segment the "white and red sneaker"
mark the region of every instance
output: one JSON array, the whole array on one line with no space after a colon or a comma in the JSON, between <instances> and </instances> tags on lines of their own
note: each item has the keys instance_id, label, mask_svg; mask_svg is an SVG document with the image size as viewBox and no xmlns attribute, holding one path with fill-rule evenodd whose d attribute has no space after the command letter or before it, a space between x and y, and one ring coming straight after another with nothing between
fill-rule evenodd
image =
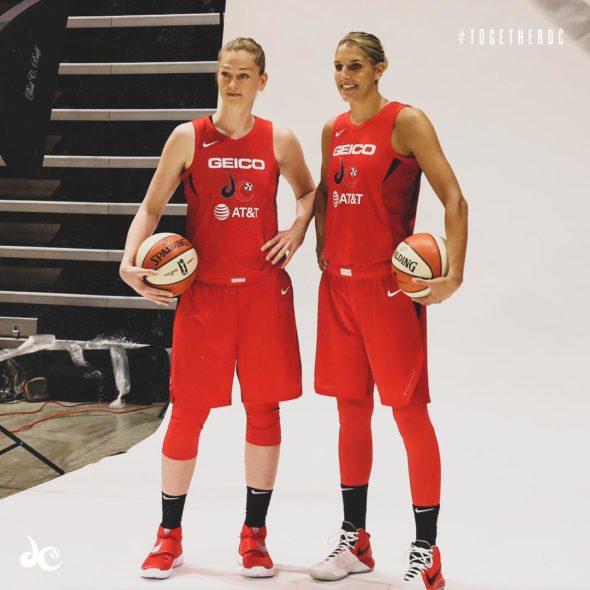
<instances>
[{"instance_id":1,"label":"white and red sneaker","mask_svg":"<svg viewBox=\"0 0 590 590\"><path fill-rule=\"evenodd\" d=\"M442 568L440 552L439 548L424 541L417 541L412 543L409 552L409 565L404 577L404 588L426 588L426 590L444 590L445 586L445 580L442 574Z\"/></svg>"},{"instance_id":2,"label":"white and red sneaker","mask_svg":"<svg viewBox=\"0 0 590 590\"><path fill-rule=\"evenodd\" d=\"M335 550L324 560L316 564L309 569L309 575L315 579L320 580L333 581L343 579L349 574L366 573L374 569L375 564L370 543L370 536L363 528L352 532L341 530L339 543Z\"/></svg>"},{"instance_id":3,"label":"white and red sneaker","mask_svg":"<svg viewBox=\"0 0 590 590\"><path fill-rule=\"evenodd\" d=\"M266 527L249 527L244 523L240 534L239 555L238 562L242 568L242 574L247 577L257 578L260 577L271 577L275 575L274 565L266 547L265 541L267 533Z\"/></svg>"},{"instance_id":4,"label":"white and red sneaker","mask_svg":"<svg viewBox=\"0 0 590 590\"><path fill-rule=\"evenodd\" d=\"M182 528L166 529L160 526L158 530L156 542L150 553L141 566L140 576L147 578L151 578L164 579L170 577L174 568L183 564L182 537Z\"/></svg>"}]
</instances>

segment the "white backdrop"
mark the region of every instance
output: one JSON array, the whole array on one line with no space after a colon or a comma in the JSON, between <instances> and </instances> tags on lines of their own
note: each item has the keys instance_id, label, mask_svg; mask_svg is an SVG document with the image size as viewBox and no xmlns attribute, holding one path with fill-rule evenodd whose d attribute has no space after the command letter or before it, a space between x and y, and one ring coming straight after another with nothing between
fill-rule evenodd
<instances>
[{"instance_id":1,"label":"white backdrop","mask_svg":"<svg viewBox=\"0 0 590 590\"><path fill-rule=\"evenodd\" d=\"M588 386L586 382L589 280L582 256L590 250L586 220L588 216L589 58L567 35L563 46L459 45L459 29L557 29L536 4L523 0L420 0L411 2L395 0L228 0L224 38L253 36L266 48L270 81L256 105L256 113L295 130L316 179L319 175L321 126L328 118L346 109L332 81L332 58L337 41L350 30L365 30L381 37L391 64L380 85L384 96L422 108L433 122L470 206L470 237L464 287L451 299L429 311L429 340L433 422L438 430L443 460L443 491L439 538L449 590L587 589L587 535L590 528L588 455ZM269 545L282 570L276 580L242 581L232 560L243 513L243 455L244 417L241 404L212 412L202 437L196 477L184 513L187 565L163 586L196 590L219 588L316 588L303 569L330 552L324 540L341 521L337 452L337 418L334 400L312 394L318 276L313 228L289 269L293 278L304 371L305 398L282 405L284 447L269 519ZM113 589L149 587L135 573L150 546L159 516L159 452L165 424L153 436L129 451L0 502L3 539L0 562L7 589ZM376 573L330 585L334 590L401 589L401 556L414 536L405 453L389 410L377 405L374 419L375 457L368 518L378 566ZM22 569L18 558L27 548L26 533L43 546L55 545L62 550L63 566L56 573ZM427 182L423 183L416 230L444 233L443 210ZM284 182L278 194L283 228L293 218L294 200Z\"/></svg>"}]
</instances>

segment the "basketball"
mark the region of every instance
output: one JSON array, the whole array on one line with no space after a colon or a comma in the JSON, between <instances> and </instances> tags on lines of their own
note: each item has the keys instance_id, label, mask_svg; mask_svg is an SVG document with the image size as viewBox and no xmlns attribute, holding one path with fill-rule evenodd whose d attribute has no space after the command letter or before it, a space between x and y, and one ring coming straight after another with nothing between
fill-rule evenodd
<instances>
[{"instance_id":1,"label":"basketball","mask_svg":"<svg viewBox=\"0 0 590 590\"><path fill-rule=\"evenodd\" d=\"M152 287L164 289L178 296L188 289L194 280L198 260L196 252L191 244L186 238L174 233L159 233L148 237L140 246L135 257L135 265L142 268L156 270L158 274L143 278L145 282Z\"/></svg>"},{"instance_id":2,"label":"basketball","mask_svg":"<svg viewBox=\"0 0 590 590\"><path fill-rule=\"evenodd\" d=\"M413 282L412 278L432 279L445 276L448 272L448 262L446 246L446 242L444 238L427 233L418 233L410 236L400 243L395 250L392 260L393 268L401 291L413 299L428 296L431 288Z\"/></svg>"}]
</instances>

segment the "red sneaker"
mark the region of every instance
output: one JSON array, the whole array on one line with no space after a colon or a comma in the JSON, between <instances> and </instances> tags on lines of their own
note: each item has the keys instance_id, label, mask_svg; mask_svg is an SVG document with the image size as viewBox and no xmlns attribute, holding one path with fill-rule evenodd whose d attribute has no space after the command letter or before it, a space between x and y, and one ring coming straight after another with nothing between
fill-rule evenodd
<instances>
[{"instance_id":1,"label":"red sneaker","mask_svg":"<svg viewBox=\"0 0 590 590\"><path fill-rule=\"evenodd\" d=\"M417 541L411 545L409 557L409 566L404 578L406 588L415 586L416 588L423 586L419 582L420 576L427 590L444 590L445 586L445 580L442 574L442 568L440 552L438 546L431 546L427 543L423 541Z\"/></svg>"},{"instance_id":2,"label":"red sneaker","mask_svg":"<svg viewBox=\"0 0 590 590\"><path fill-rule=\"evenodd\" d=\"M273 564L265 544L265 540L267 532L265 527L248 527L245 523L240 534L239 555L238 563L242 566L242 574L247 577L271 577L275 575Z\"/></svg>"},{"instance_id":3,"label":"red sneaker","mask_svg":"<svg viewBox=\"0 0 590 590\"><path fill-rule=\"evenodd\" d=\"M183 564L182 539L182 528L164 529L161 525L158 530L156 541L152 550L142 565L140 573L141 577L164 579L170 577L173 569Z\"/></svg>"}]
</instances>

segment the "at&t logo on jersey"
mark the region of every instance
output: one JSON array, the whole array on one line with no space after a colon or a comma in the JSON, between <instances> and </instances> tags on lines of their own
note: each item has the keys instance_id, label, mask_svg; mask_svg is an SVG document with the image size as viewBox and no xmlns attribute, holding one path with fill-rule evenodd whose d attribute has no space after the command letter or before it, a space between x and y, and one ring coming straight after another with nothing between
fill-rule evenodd
<instances>
[{"instance_id":1,"label":"at&t logo on jersey","mask_svg":"<svg viewBox=\"0 0 590 590\"><path fill-rule=\"evenodd\" d=\"M252 219L258 218L259 211L259 207L235 207L231 209L225 203L220 203L215 206L213 210L213 216L219 221L224 221L231 217L231 218Z\"/></svg>"},{"instance_id":2,"label":"at&t logo on jersey","mask_svg":"<svg viewBox=\"0 0 590 590\"><path fill-rule=\"evenodd\" d=\"M245 218L257 218L258 216L259 208L255 207L235 207L232 212L232 217Z\"/></svg>"},{"instance_id":3,"label":"at&t logo on jersey","mask_svg":"<svg viewBox=\"0 0 590 590\"><path fill-rule=\"evenodd\" d=\"M333 191L332 200L333 207L336 208L341 205L360 205L364 194L360 193L340 193L337 191Z\"/></svg>"},{"instance_id":4,"label":"at&t logo on jersey","mask_svg":"<svg viewBox=\"0 0 590 590\"><path fill-rule=\"evenodd\" d=\"M242 169L265 170L265 161L260 159L240 158L234 158L226 157L222 158L218 157L213 157L208 159L208 167L211 169Z\"/></svg>"},{"instance_id":5,"label":"at&t logo on jersey","mask_svg":"<svg viewBox=\"0 0 590 590\"><path fill-rule=\"evenodd\" d=\"M353 155L364 155L371 156L376 153L376 146L373 144L343 144L335 147L332 156Z\"/></svg>"},{"instance_id":6,"label":"at&t logo on jersey","mask_svg":"<svg viewBox=\"0 0 590 590\"><path fill-rule=\"evenodd\" d=\"M213 214L216 219L220 221L223 221L229 218L230 214L230 210L228 206L224 204L219 204L214 207Z\"/></svg>"},{"instance_id":7,"label":"at&t logo on jersey","mask_svg":"<svg viewBox=\"0 0 590 590\"><path fill-rule=\"evenodd\" d=\"M231 217L231 218L252 219L258 218L259 211L259 207L235 207L231 209L225 204L221 203L216 205L213 210L214 217L219 221L224 221Z\"/></svg>"}]
</instances>

